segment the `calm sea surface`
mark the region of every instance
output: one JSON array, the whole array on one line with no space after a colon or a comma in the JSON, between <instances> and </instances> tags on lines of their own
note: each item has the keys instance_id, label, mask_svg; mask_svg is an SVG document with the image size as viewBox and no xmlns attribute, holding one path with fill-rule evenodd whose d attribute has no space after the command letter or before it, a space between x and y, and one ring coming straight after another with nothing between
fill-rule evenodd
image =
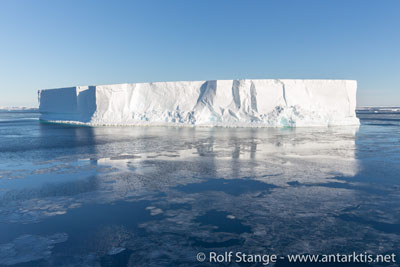
<instances>
[{"instance_id":1,"label":"calm sea surface","mask_svg":"<svg viewBox=\"0 0 400 267\"><path fill-rule=\"evenodd\" d=\"M36 266L205 266L196 260L197 253L237 251L253 254L314 254L359 253L383 254L396 253L400 262L400 108L365 108L358 111L361 127L257 129L232 128L118 127L82 127L40 123L36 112L0 112L0 265ZM286 260L280 260L276 266L286 265Z\"/></svg>"}]
</instances>

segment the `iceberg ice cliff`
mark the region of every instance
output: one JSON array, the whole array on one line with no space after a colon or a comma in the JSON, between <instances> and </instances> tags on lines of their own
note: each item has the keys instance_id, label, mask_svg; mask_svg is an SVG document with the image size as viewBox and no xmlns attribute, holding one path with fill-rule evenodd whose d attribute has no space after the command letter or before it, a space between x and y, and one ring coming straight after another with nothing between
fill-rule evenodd
<instances>
[{"instance_id":1,"label":"iceberg ice cliff","mask_svg":"<svg viewBox=\"0 0 400 267\"><path fill-rule=\"evenodd\" d=\"M189 81L123 84L88 86L80 86L56 89L39 90L39 110L41 114L41 120L56 122L85 124L92 125L159 125L249 127L281 127L314 126L359 125L359 121L355 115L357 82L353 80L324 80L266 79L254 80L237 80Z\"/></svg>"}]
</instances>

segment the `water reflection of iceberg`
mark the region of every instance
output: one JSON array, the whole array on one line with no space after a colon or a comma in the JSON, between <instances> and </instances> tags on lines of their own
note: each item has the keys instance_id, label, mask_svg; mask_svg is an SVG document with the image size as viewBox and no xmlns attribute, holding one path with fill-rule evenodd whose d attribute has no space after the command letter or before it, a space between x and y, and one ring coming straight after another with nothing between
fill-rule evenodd
<instances>
[{"instance_id":1,"label":"water reflection of iceberg","mask_svg":"<svg viewBox=\"0 0 400 267\"><path fill-rule=\"evenodd\" d=\"M112 166L118 170L123 177L129 176L134 179L116 179L114 184L116 192L121 188L131 187L134 182L138 186L136 177L140 177L140 187L159 190L161 186L166 187L189 183L202 178L222 178L226 179L251 178L281 186L293 181L298 181L302 183L323 183L336 176L354 176L358 169L355 157L355 135L358 127L341 127L343 128L315 129L235 129L192 130L192 129L173 131L170 137L174 140L168 140L164 137L154 138L151 142L154 148L136 153L121 153L120 157L110 157L102 158L97 161L98 165ZM149 147L148 143L138 146ZM167 143L166 148L159 149Z\"/></svg>"},{"instance_id":2,"label":"water reflection of iceberg","mask_svg":"<svg viewBox=\"0 0 400 267\"><path fill-rule=\"evenodd\" d=\"M268 251L272 253L337 253L345 249L376 249L376 243L364 244L364 238L372 233L386 242L383 250L395 245L396 236L384 235L370 228L361 228L355 233L356 223L342 221L342 214L354 215L354 210L360 211L360 205L368 200L350 185L351 178L359 172L358 161L355 156L357 127L276 129L172 128L108 128L98 127L69 138L78 138L77 146L54 160L70 171L71 177L57 183L57 173L52 173L51 187L49 180L30 189L28 196L8 198L8 205L0 205L0 217L2 222L18 224L43 223L55 217L69 218L79 211L83 214L95 204L99 213L106 212L120 213L121 218L138 214L146 214L146 220L138 222L137 227L146 234L137 236L135 231L116 219L115 225L106 229L123 229L123 242L116 242L113 235L122 236L117 230L107 230L108 239L99 244L99 251L81 250L103 254L112 251L134 251L136 263L147 265L158 262L162 258L168 262L185 259L191 263L199 249L226 250L246 250L255 253ZM125 203L141 203L134 212ZM160 258L148 255L149 250L160 251ZM92 144L87 147L83 146L85 138L92 138ZM25 193L27 188L11 189L16 197L18 190ZM82 168L87 168L92 171L83 175ZM74 241L74 234L69 232L69 237ZM96 236L102 236L100 227Z\"/></svg>"},{"instance_id":3,"label":"water reflection of iceberg","mask_svg":"<svg viewBox=\"0 0 400 267\"><path fill-rule=\"evenodd\" d=\"M19 202L31 199L43 202L51 202L53 207L68 208L71 203L79 202L79 206L87 198L104 202L145 194L149 191L164 191L171 187L200 182L204 179L253 179L277 186L285 186L295 181L299 183L328 183L337 176L354 176L357 171L357 161L355 157L355 137L358 127L324 128L266 129L185 128L112 128L72 128L67 141L70 145L69 150L62 148L61 156L51 161L54 165L38 164L31 173L40 174L40 178L27 176L34 181L24 184L23 180L2 181L4 187L10 189L3 196L4 201L12 199ZM57 205L56 199L50 200L49 196L60 196L66 205ZM50 131L42 127L42 133L47 139ZM50 149L57 148L57 144L47 144ZM49 150L44 150L42 155L47 155ZM57 214L56 210L45 214ZM66 140L57 140L58 145ZM85 140L91 140L88 146Z\"/></svg>"}]
</instances>

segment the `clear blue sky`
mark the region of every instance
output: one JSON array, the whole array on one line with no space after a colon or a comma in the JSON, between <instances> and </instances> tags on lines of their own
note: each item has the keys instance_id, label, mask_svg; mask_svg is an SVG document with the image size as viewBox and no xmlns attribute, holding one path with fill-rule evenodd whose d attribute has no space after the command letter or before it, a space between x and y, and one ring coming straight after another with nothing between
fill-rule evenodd
<instances>
[{"instance_id":1,"label":"clear blue sky","mask_svg":"<svg viewBox=\"0 0 400 267\"><path fill-rule=\"evenodd\" d=\"M201 0L85 1L2 0L0 4L0 106L37 106L37 89L80 85L156 81L255 78L313 78L358 79L358 105L400 105L400 0L336 0L302 1L268 0L259 1L211 0Z\"/></svg>"}]
</instances>

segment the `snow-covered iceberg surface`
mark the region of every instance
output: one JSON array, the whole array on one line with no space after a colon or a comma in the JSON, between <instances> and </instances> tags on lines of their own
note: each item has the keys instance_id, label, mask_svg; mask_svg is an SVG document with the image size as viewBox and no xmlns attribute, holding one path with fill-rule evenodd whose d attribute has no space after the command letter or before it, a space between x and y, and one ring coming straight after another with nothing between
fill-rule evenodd
<instances>
[{"instance_id":1,"label":"snow-covered iceberg surface","mask_svg":"<svg viewBox=\"0 0 400 267\"><path fill-rule=\"evenodd\" d=\"M228 126L281 127L314 126L358 125L359 121L355 115L357 82L353 80L310 80L274 79L252 80L244 80L185 81L87 86L80 86L56 89L39 90L39 110L41 114L40 120L69 123L81 123L91 125L175 125Z\"/></svg>"}]
</instances>

